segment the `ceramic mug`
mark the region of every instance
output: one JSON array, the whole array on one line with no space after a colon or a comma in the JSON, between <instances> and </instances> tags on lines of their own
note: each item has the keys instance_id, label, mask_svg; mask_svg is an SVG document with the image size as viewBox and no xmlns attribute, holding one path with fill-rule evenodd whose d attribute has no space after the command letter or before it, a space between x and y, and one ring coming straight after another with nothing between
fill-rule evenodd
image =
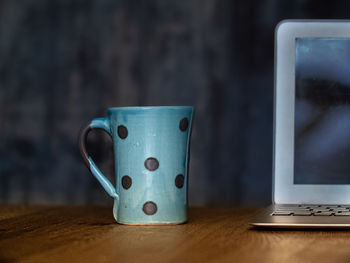
<instances>
[{"instance_id":1,"label":"ceramic mug","mask_svg":"<svg viewBox=\"0 0 350 263\"><path fill-rule=\"evenodd\" d=\"M184 223L187 219L187 192L190 142L192 123L195 108L188 106L157 106L155 107L120 107L108 109L108 117L93 119L81 132L79 136L79 147L84 160L91 173L100 183L105 190L114 200L113 212L116 222L124 224L175 224ZM116 186L114 187L111 183L102 173L88 154L85 147L88 133L95 128L105 130L112 138L113 143Z\"/></svg>"}]
</instances>

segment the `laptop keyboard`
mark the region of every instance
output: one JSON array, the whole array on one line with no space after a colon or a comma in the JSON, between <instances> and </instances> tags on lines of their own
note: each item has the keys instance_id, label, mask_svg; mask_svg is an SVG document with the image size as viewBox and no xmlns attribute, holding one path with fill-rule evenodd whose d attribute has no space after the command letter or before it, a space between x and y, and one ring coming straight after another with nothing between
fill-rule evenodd
<instances>
[{"instance_id":1,"label":"laptop keyboard","mask_svg":"<svg viewBox=\"0 0 350 263\"><path fill-rule=\"evenodd\" d=\"M276 207L275 211L270 215L274 216L350 216L350 206L342 205L290 205L292 206L284 205L286 206L282 206Z\"/></svg>"}]
</instances>

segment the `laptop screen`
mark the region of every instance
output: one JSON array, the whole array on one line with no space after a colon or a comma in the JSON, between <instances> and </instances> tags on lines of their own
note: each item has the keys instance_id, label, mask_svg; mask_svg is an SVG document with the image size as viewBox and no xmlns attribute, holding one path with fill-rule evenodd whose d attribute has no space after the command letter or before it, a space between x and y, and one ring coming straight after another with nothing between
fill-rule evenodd
<instances>
[{"instance_id":1,"label":"laptop screen","mask_svg":"<svg viewBox=\"0 0 350 263\"><path fill-rule=\"evenodd\" d=\"M295 103L294 175L294 184L350 184L350 39L342 38L296 38L295 88L296 92Z\"/></svg>"}]
</instances>

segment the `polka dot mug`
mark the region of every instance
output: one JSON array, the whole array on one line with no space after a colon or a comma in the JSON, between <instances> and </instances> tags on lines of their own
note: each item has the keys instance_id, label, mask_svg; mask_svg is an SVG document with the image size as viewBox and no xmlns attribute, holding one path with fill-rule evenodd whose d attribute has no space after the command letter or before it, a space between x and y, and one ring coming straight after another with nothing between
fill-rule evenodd
<instances>
[{"instance_id":1,"label":"polka dot mug","mask_svg":"<svg viewBox=\"0 0 350 263\"><path fill-rule=\"evenodd\" d=\"M120 107L108 109L108 117L93 119L81 132L79 138L80 151L87 166L92 174L100 183L105 190L114 200L113 214L116 221L122 224L177 224L187 222L187 191L190 141L194 108L189 106L157 106L155 107ZM95 128L105 130L112 138L113 142L116 183L115 188L111 183L102 173L88 154L85 146L88 133Z\"/></svg>"}]
</instances>

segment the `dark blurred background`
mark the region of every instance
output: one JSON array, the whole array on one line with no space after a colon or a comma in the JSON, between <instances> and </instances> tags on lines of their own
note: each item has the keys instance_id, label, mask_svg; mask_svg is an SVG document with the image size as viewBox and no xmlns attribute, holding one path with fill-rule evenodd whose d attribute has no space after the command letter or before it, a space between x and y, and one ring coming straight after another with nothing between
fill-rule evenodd
<instances>
[{"instance_id":1,"label":"dark blurred background","mask_svg":"<svg viewBox=\"0 0 350 263\"><path fill-rule=\"evenodd\" d=\"M0 203L68 204L111 204L111 200L83 164L77 148L76 139L80 127L92 118L105 116L107 107L115 106L158 105L195 105L196 115L192 138L189 199L191 205L262 205L271 201L273 93L273 67L274 29L279 20L291 18L349 18L350 1L288 1L266 0L245 1L241 0L186 0L182 1L164 0L134 1L127 0L0 0ZM112 145L108 135L95 131L90 134L88 149L108 178L113 178Z\"/></svg>"}]
</instances>

